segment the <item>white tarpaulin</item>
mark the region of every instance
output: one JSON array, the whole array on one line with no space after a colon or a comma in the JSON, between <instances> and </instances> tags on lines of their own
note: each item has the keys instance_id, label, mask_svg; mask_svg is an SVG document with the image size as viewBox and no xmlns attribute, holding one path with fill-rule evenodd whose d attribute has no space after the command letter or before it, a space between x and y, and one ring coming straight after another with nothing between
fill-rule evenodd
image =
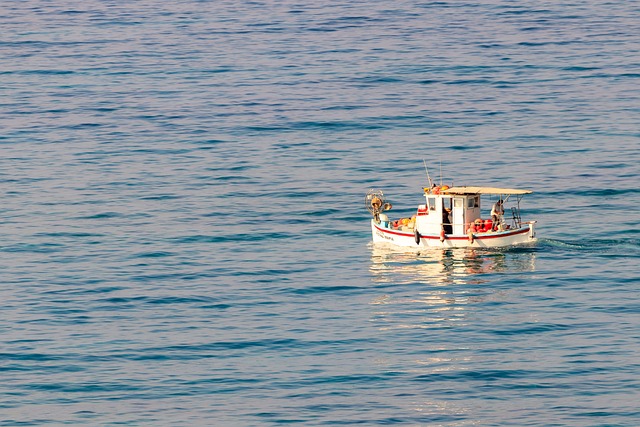
<instances>
[{"instance_id":1,"label":"white tarpaulin","mask_svg":"<svg viewBox=\"0 0 640 427\"><path fill-rule=\"evenodd\" d=\"M483 194L502 195L510 195L508 194L517 195L530 194L533 192L529 190L514 189L506 188L487 187L469 186L459 186L457 187L452 187L445 190L441 190L441 193L446 194L471 195Z\"/></svg>"}]
</instances>

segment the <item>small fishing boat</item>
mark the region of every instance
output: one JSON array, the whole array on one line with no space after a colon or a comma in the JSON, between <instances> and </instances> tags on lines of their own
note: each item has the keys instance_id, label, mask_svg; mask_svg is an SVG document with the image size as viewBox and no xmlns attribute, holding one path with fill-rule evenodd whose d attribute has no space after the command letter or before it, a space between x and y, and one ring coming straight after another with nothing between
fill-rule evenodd
<instances>
[{"instance_id":1,"label":"small fishing boat","mask_svg":"<svg viewBox=\"0 0 640 427\"><path fill-rule=\"evenodd\" d=\"M525 221L521 220L520 203L525 195L533 193L528 190L474 186L433 185L423 188L424 203L419 205L414 216L392 220L385 213L393 208L382 191L373 189L368 191L365 197L365 206L372 215L371 224L373 243L385 243L401 247L419 248L424 247L450 248L457 247L503 247L532 243L536 241L534 225L537 221ZM488 197L492 197L496 200L491 210L482 215L481 202ZM509 210L504 209L509 202Z\"/></svg>"}]
</instances>

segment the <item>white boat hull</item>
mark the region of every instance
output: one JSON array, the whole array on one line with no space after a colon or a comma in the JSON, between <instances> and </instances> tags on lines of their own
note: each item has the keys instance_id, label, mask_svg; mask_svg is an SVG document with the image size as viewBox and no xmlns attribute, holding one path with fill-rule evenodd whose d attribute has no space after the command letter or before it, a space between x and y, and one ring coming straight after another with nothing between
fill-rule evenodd
<instances>
[{"instance_id":1,"label":"white boat hull","mask_svg":"<svg viewBox=\"0 0 640 427\"><path fill-rule=\"evenodd\" d=\"M482 233L473 233L473 240L467 235L444 235L444 239L441 235L422 235L416 236L415 232L411 231L403 231L386 228L376 223L375 219L371 219L372 238L374 243L385 243L401 247L416 248L426 247L445 248L470 247L480 248L489 247L505 247L533 243L536 241L534 227L535 221L524 223L520 228L501 231Z\"/></svg>"}]
</instances>

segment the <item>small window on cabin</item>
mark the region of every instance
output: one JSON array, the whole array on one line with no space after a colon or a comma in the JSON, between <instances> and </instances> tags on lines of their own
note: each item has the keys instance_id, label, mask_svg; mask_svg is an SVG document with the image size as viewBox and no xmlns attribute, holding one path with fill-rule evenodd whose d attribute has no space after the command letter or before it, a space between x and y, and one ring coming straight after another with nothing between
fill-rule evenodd
<instances>
[{"instance_id":1,"label":"small window on cabin","mask_svg":"<svg viewBox=\"0 0 640 427\"><path fill-rule=\"evenodd\" d=\"M436 209L436 199L434 198L428 198L429 210L435 211Z\"/></svg>"},{"instance_id":2,"label":"small window on cabin","mask_svg":"<svg viewBox=\"0 0 640 427\"><path fill-rule=\"evenodd\" d=\"M454 199L454 207L457 208L462 208L463 206L463 199Z\"/></svg>"},{"instance_id":3,"label":"small window on cabin","mask_svg":"<svg viewBox=\"0 0 640 427\"><path fill-rule=\"evenodd\" d=\"M477 195L476 197L470 198L469 197L468 202L467 204L468 208L475 208L479 207L479 198Z\"/></svg>"}]
</instances>

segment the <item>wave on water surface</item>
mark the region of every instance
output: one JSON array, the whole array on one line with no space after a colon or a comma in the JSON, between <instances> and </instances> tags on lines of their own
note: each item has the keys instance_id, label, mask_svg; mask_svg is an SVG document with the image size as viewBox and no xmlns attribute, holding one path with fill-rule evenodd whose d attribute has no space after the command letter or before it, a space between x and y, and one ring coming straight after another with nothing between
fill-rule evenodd
<instances>
[{"instance_id":1,"label":"wave on water surface","mask_svg":"<svg viewBox=\"0 0 640 427\"><path fill-rule=\"evenodd\" d=\"M638 12L636 2L395 2L336 0L330 2L270 1L39 1L3 1L2 94L0 101L0 183L4 191L0 247L0 372L0 426L280 426L397 425L458 427L481 426L639 426L640 330L638 205ZM410 210L427 179L422 160L446 182L531 189L522 209L538 221L538 244L511 248L401 251L370 245L371 232L361 196L369 188L382 188Z\"/></svg>"},{"instance_id":2,"label":"wave on water surface","mask_svg":"<svg viewBox=\"0 0 640 427\"><path fill-rule=\"evenodd\" d=\"M561 249L569 251L599 253L611 255L612 254L618 254L622 256L640 256L640 240L631 238L627 239L595 239L573 240L545 239L543 238L539 240L540 250L551 249Z\"/></svg>"}]
</instances>

